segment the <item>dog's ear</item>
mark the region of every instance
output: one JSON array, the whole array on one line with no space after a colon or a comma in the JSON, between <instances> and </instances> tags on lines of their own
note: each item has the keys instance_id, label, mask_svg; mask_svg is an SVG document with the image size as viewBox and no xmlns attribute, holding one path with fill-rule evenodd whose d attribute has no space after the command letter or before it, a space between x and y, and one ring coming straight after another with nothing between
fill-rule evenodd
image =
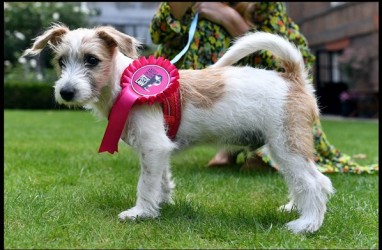
<instances>
[{"instance_id":1,"label":"dog's ear","mask_svg":"<svg viewBox=\"0 0 382 250\"><path fill-rule=\"evenodd\" d=\"M103 27L98 27L96 30L98 36L105 41L107 45L111 47L115 47L117 46L123 54L129 57L134 59L138 57L139 53L139 48L141 47L141 43L136 39L121 32L112 27L108 26L101 26Z\"/></svg>"},{"instance_id":2,"label":"dog's ear","mask_svg":"<svg viewBox=\"0 0 382 250\"><path fill-rule=\"evenodd\" d=\"M63 35L68 32L69 32L69 29L65 26L61 24L54 24L40 36L36 37L32 47L24 51L22 55L23 57L29 55L36 55L40 53L46 46L48 44L54 46L55 46L61 42L62 35Z\"/></svg>"}]
</instances>

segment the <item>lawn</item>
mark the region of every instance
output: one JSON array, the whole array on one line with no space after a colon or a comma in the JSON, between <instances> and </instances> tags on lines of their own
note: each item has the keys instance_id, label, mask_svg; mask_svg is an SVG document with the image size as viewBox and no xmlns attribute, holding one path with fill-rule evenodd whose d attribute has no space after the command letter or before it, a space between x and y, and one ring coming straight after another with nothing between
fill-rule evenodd
<instances>
[{"instance_id":1,"label":"lawn","mask_svg":"<svg viewBox=\"0 0 382 250\"><path fill-rule=\"evenodd\" d=\"M106 125L106 121L98 121L89 113L81 111L15 111L5 110L4 118L4 248L37 248L52 249L85 248L89 249L112 248L269 248L328 248L375 249L379 248L378 233L378 174L329 174L337 191L328 204L328 210L323 226L316 234L294 235L284 227L284 223L297 218L297 213L281 213L276 209L287 202L287 189L282 177L276 172L240 172L237 167L221 169L209 169L205 165L217 150L211 146L199 146L177 154L172 159L172 169L177 186L175 194L175 205L163 207L159 219L120 223L117 218L118 213L134 205L139 171L138 157L129 147L120 144L118 154L111 155L97 153ZM345 153L354 154L366 154L367 158L359 161L364 165L378 162L378 122L322 120L322 124L330 141Z\"/></svg>"}]
</instances>

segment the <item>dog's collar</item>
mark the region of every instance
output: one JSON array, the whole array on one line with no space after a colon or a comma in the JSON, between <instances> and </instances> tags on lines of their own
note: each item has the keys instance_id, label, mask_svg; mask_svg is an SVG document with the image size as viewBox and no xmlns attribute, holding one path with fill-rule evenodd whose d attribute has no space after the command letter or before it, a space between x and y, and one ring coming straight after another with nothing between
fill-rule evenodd
<instances>
[{"instance_id":1,"label":"dog's collar","mask_svg":"<svg viewBox=\"0 0 382 250\"><path fill-rule=\"evenodd\" d=\"M163 103L165 119L169 127L167 133L171 139L175 138L176 133L180 122L180 116L179 77L178 69L168 60L161 57L157 59L151 56L147 59L142 57L132 62L124 71L120 81L122 89L113 106L109 115L109 121L101 144L99 149L99 153L107 151L112 154L118 151L118 143L127 120L129 112L133 105L146 103L151 105L157 102Z\"/></svg>"}]
</instances>

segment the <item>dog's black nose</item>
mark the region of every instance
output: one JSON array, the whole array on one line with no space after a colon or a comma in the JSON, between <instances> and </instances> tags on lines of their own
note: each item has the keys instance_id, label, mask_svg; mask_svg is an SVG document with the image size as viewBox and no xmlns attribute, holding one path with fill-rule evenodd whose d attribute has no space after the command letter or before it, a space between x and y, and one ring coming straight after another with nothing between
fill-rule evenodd
<instances>
[{"instance_id":1,"label":"dog's black nose","mask_svg":"<svg viewBox=\"0 0 382 250\"><path fill-rule=\"evenodd\" d=\"M75 94L75 89L73 87L69 86L68 87L64 87L60 90L60 94L63 99L67 101L71 101L73 98Z\"/></svg>"}]
</instances>

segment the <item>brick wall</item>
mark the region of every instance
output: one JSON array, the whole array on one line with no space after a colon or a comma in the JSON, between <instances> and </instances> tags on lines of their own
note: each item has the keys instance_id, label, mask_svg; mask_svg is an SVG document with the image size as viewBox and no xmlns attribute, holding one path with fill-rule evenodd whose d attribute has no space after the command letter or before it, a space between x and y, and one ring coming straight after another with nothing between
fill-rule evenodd
<instances>
[{"instance_id":1,"label":"brick wall","mask_svg":"<svg viewBox=\"0 0 382 250\"><path fill-rule=\"evenodd\" d=\"M373 61L370 74L371 74L372 88L377 91L379 90L379 73L378 69L379 61L379 40L378 36L379 6L379 2L349 2L335 7L331 7L330 2L306 2L302 3L298 2L286 2L288 13L295 22L299 25L302 32L308 40L309 44L312 49L324 48L329 44L346 39L349 41L348 45L357 48L365 48L372 56Z\"/></svg>"},{"instance_id":2,"label":"brick wall","mask_svg":"<svg viewBox=\"0 0 382 250\"><path fill-rule=\"evenodd\" d=\"M285 2L289 16L299 25L302 32L306 37L313 52L320 51L339 51L351 48L359 55L361 51L366 51L372 61L368 69L369 73L365 80L358 81L353 87L355 91L360 91L371 95L375 95L379 93L379 72L378 68L379 64L379 32L378 28L379 20L379 2L343 2L343 4L333 6L331 2Z\"/></svg>"}]
</instances>

